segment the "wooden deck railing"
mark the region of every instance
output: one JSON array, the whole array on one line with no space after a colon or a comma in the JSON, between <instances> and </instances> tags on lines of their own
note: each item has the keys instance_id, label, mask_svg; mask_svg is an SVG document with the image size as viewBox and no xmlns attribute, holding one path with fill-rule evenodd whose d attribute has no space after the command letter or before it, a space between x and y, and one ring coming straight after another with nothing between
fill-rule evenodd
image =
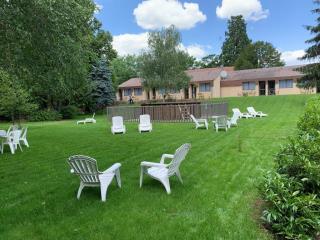
<instances>
[{"instance_id":1,"label":"wooden deck railing","mask_svg":"<svg viewBox=\"0 0 320 240\"><path fill-rule=\"evenodd\" d=\"M122 116L125 121L139 121L139 116L143 114L149 114L152 120L154 121L175 122L190 121L188 115L193 114L197 118L209 118L213 116L227 115L228 109L228 103L202 103L200 104L163 105L151 106L116 106L107 108L107 117L110 121L113 116Z\"/></svg>"}]
</instances>

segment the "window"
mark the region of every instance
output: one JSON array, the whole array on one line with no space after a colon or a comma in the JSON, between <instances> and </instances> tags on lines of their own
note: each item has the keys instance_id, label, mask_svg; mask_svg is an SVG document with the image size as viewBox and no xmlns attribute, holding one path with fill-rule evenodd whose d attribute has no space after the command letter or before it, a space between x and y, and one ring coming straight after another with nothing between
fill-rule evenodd
<instances>
[{"instance_id":1,"label":"window","mask_svg":"<svg viewBox=\"0 0 320 240\"><path fill-rule=\"evenodd\" d=\"M255 90L256 86L256 83L254 82L243 82L242 84L243 90Z\"/></svg>"},{"instance_id":2,"label":"window","mask_svg":"<svg viewBox=\"0 0 320 240\"><path fill-rule=\"evenodd\" d=\"M279 80L279 88L293 88L293 80Z\"/></svg>"},{"instance_id":3,"label":"window","mask_svg":"<svg viewBox=\"0 0 320 240\"><path fill-rule=\"evenodd\" d=\"M133 89L124 89L124 96L131 96L132 90Z\"/></svg>"},{"instance_id":4,"label":"window","mask_svg":"<svg viewBox=\"0 0 320 240\"><path fill-rule=\"evenodd\" d=\"M142 94L142 88L134 88L134 95L137 96L141 96Z\"/></svg>"},{"instance_id":5,"label":"window","mask_svg":"<svg viewBox=\"0 0 320 240\"><path fill-rule=\"evenodd\" d=\"M200 83L199 87L199 91L202 92L210 92L211 90L211 84L209 83Z\"/></svg>"}]
</instances>

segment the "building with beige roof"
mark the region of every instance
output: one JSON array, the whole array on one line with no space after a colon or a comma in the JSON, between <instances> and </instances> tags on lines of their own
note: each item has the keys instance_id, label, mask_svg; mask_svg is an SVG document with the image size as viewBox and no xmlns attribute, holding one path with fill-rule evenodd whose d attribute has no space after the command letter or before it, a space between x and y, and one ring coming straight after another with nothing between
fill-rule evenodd
<instances>
[{"instance_id":1,"label":"building with beige roof","mask_svg":"<svg viewBox=\"0 0 320 240\"><path fill-rule=\"evenodd\" d=\"M286 66L284 67L278 67L257 69L241 70L237 71L232 67L197 69L187 70L186 72L190 77L190 82L188 87L179 91L171 91L168 97L175 100L194 99L204 99L226 97L248 96L277 95L316 93L316 89L307 90L296 87L298 79L302 77L304 74L298 71L299 66ZM147 91L143 89L142 79L138 78L132 78L118 86L117 99L119 101L128 101L131 96L135 101L139 101L163 99L163 93L165 92L160 89L154 89Z\"/></svg>"}]
</instances>

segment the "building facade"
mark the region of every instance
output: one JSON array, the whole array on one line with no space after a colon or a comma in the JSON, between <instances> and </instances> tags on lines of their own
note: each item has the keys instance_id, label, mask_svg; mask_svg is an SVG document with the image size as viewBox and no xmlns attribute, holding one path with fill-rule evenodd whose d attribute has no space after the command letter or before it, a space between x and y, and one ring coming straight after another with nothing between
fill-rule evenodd
<instances>
[{"instance_id":1,"label":"building facade","mask_svg":"<svg viewBox=\"0 0 320 240\"><path fill-rule=\"evenodd\" d=\"M304 75L296 69L300 66L287 66L285 67L280 67L257 69L242 70L236 71L231 67L199 69L187 70L186 72L191 78L188 88L170 92L168 98L177 100L194 99L203 99L227 97L248 96L282 95L316 93L316 89L305 90L297 87L297 81ZM164 91L154 89L149 91L143 90L142 81L140 78L133 78L119 85L117 93L117 101L128 101L130 97L135 101L142 101L163 99L163 95Z\"/></svg>"}]
</instances>

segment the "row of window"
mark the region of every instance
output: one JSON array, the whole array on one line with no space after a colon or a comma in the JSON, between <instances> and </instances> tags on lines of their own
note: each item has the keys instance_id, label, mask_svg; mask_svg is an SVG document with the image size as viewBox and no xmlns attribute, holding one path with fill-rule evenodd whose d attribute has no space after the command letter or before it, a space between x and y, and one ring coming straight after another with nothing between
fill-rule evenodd
<instances>
[{"instance_id":1,"label":"row of window","mask_svg":"<svg viewBox=\"0 0 320 240\"><path fill-rule=\"evenodd\" d=\"M279 80L279 87L280 89L285 88L293 88L293 80L289 79L287 80ZM242 89L245 90L255 90L256 88L256 83L254 82L243 82L242 85Z\"/></svg>"},{"instance_id":2,"label":"row of window","mask_svg":"<svg viewBox=\"0 0 320 240\"><path fill-rule=\"evenodd\" d=\"M279 88L293 88L293 80L289 79L287 80L279 80ZM256 83L254 82L243 82L242 85L242 89L245 91L251 90L255 90L256 88ZM199 92L211 92L212 85L211 84L211 83L200 83L199 86ZM135 96L141 96L142 94L142 88L134 88L133 91ZM128 96L132 95L132 89L128 88L130 89L124 89L124 96ZM173 94L173 93L177 93L180 91L172 89L167 92ZM164 89L160 89L159 92L160 94L164 94L165 92L165 90Z\"/></svg>"}]
</instances>

